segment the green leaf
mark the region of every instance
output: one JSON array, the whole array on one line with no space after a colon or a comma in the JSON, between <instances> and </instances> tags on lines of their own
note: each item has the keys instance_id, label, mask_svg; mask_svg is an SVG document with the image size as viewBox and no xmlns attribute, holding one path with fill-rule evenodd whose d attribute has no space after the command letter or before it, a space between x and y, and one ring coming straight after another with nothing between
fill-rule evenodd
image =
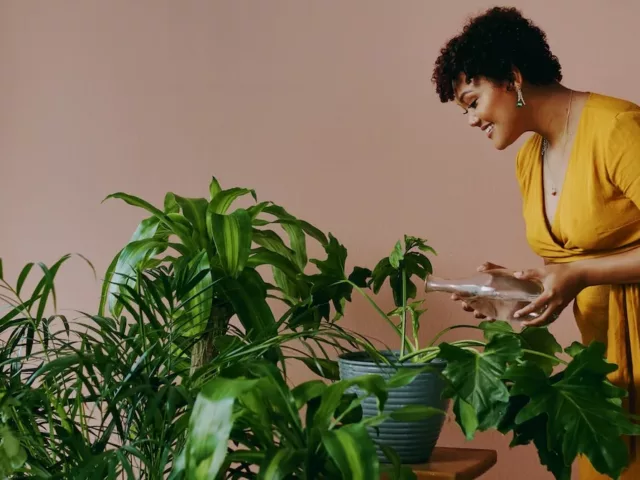
<instances>
[{"instance_id":1,"label":"green leaf","mask_svg":"<svg viewBox=\"0 0 640 480\"><path fill-rule=\"evenodd\" d=\"M549 447L555 451L562 452L565 464L570 465L579 454L586 455L596 470L617 479L628 463L628 450L621 435L640 435L640 427L631 423L623 408L620 400L627 392L610 384L606 376L617 368L604 360L605 347L602 343L594 342L579 352L566 368L561 376L554 377L558 382L548 378L541 368L531 363L510 368L505 377L514 381L513 394L522 394L530 396L530 401L516 416L515 423L519 425L541 417L547 417L546 432ZM578 351L577 345L573 350Z\"/></svg>"},{"instance_id":2,"label":"green leaf","mask_svg":"<svg viewBox=\"0 0 640 480\"><path fill-rule=\"evenodd\" d=\"M263 209L265 213L275 216L278 220L274 223L280 223L285 229L285 226L292 226L301 228L304 232L324 246L327 244L327 239L323 232L316 228L316 227L305 221L295 217L286 211L283 207L274 204L270 204ZM295 250L293 239L291 243L293 249Z\"/></svg>"},{"instance_id":3,"label":"green leaf","mask_svg":"<svg viewBox=\"0 0 640 480\"><path fill-rule=\"evenodd\" d=\"M301 272L297 265L284 256L269 250L263 248L252 250L250 257L249 256L246 266L255 268L261 265L270 265L277 268L285 274L285 275L293 280L297 279Z\"/></svg>"},{"instance_id":4,"label":"green leaf","mask_svg":"<svg viewBox=\"0 0 640 480\"><path fill-rule=\"evenodd\" d=\"M320 431L327 429L331 422L334 414L340 405L344 393L351 387L356 387L360 394L365 396L372 395L376 396L376 403L379 411L382 412L388 397L388 393L384 379L379 375L369 374L339 381L328 386L322 396L321 403L314 417L314 426Z\"/></svg>"},{"instance_id":5,"label":"green leaf","mask_svg":"<svg viewBox=\"0 0 640 480\"><path fill-rule=\"evenodd\" d=\"M521 354L520 344L517 338L509 335L495 335L486 346L483 352L472 351L444 343L440 345L439 357L445 360L447 364L443 373L450 383L449 387L445 390L445 395L454 399L454 406L460 413L464 405L455 406L462 400L472 406L475 411L478 422L478 430L482 431L491 428L496 427L506 410L509 399L509 393L502 379L508 363L516 360ZM464 429L469 439L474 433L467 424ZM458 418L458 424L462 419Z\"/></svg>"},{"instance_id":6,"label":"green leaf","mask_svg":"<svg viewBox=\"0 0 640 480\"><path fill-rule=\"evenodd\" d=\"M361 288L366 288L368 284L369 279L371 278L372 272L367 268L359 267L355 266L351 274L349 275L348 279L356 285Z\"/></svg>"},{"instance_id":7,"label":"green leaf","mask_svg":"<svg viewBox=\"0 0 640 480\"><path fill-rule=\"evenodd\" d=\"M303 383L297 386L292 390L292 394L298 409L302 408L303 405L307 404L310 400L321 396L328 386L321 380L312 380Z\"/></svg>"},{"instance_id":8,"label":"green leaf","mask_svg":"<svg viewBox=\"0 0 640 480\"><path fill-rule=\"evenodd\" d=\"M555 338L546 327L527 327L521 331L519 335L522 347L529 350L540 352L553 357L562 352L562 348ZM535 363L542 368L547 375L551 374L555 366L559 365L559 360L555 360L537 355L525 352L523 356L524 361Z\"/></svg>"},{"instance_id":9,"label":"green leaf","mask_svg":"<svg viewBox=\"0 0 640 480\"><path fill-rule=\"evenodd\" d=\"M222 189L218 181L214 175L211 180L209 188L210 200L211 200L216 197L217 194L222 191Z\"/></svg>"},{"instance_id":10,"label":"green leaf","mask_svg":"<svg viewBox=\"0 0 640 480\"><path fill-rule=\"evenodd\" d=\"M210 237L214 239L217 251L222 267L226 274L236 278L241 273L245 266L249 257L252 240L252 230L250 217L245 209L239 209L228 215L224 215L215 213L207 217L207 225Z\"/></svg>"},{"instance_id":11,"label":"green leaf","mask_svg":"<svg viewBox=\"0 0 640 480\"><path fill-rule=\"evenodd\" d=\"M257 384L257 380L251 380L242 378L228 379L219 376L206 384L196 399L189 423L189 434L186 449L186 477L195 480L204 480L216 477L223 463L227 453L227 445L233 424L233 407L238 396L251 389Z\"/></svg>"},{"instance_id":12,"label":"green leaf","mask_svg":"<svg viewBox=\"0 0 640 480\"><path fill-rule=\"evenodd\" d=\"M369 480L379 478L379 464L374 443L369 436L365 427L359 424L351 424L336 430L325 432L322 437L322 442L330 456L342 474L342 478L347 478L353 480Z\"/></svg>"},{"instance_id":13,"label":"green leaf","mask_svg":"<svg viewBox=\"0 0 640 480\"><path fill-rule=\"evenodd\" d=\"M208 202L202 198L187 198L175 195L175 199L182 210L184 216L192 226L193 229L196 233L199 243L202 248L207 248L208 240L207 231L207 216Z\"/></svg>"},{"instance_id":14,"label":"green leaf","mask_svg":"<svg viewBox=\"0 0 640 480\"><path fill-rule=\"evenodd\" d=\"M285 480L291 478L292 474L298 469L305 457L305 452L301 450L296 450L289 447L281 447L276 452L272 452L266 457L267 459L260 468L258 478L260 480Z\"/></svg>"},{"instance_id":15,"label":"green leaf","mask_svg":"<svg viewBox=\"0 0 640 480\"><path fill-rule=\"evenodd\" d=\"M442 373L437 368L431 365L426 365L419 368L400 368L388 379L387 384L390 389L400 388L410 384L420 373L430 372L439 375Z\"/></svg>"},{"instance_id":16,"label":"green leaf","mask_svg":"<svg viewBox=\"0 0 640 480\"><path fill-rule=\"evenodd\" d=\"M301 361L314 373L329 380L339 380L340 378L339 368L337 362L330 360L321 358L309 357L291 357Z\"/></svg>"},{"instance_id":17,"label":"green leaf","mask_svg":"<svg viewBox=\"0 0 640 480\"><path fill-rule=\"evenodd\" d=\"M401 242L399 240L395 245L393 250L389 257L389 262L391 266L395 269L400 268L400 263L404 258L404 253Z\"/></svg>"},{"instance_id":18,"label":"green leaf","mask_svg":"<svg viewBox=\"0 0 640 480\"><path fill-rule=\"evenodd\" d=\"M513 329L509 322L499 320L493 321L484 321L479 323L479 328L483 330L484 336L487 341L493 340L493 337L501 335L517 335Z\"/></svg>"},{"instance_id":19,"label":"green leaf","mask_svg":"<svg viewBox=\"0 0 640 480\"><path fill-rule=\"evenodd\" d=\"M20 294L25 281L34 265L33 263L28 263L21 271L18 277L17 283L16 286L16 292L19 297ZM1 266L0 264L0 268L1 270ZM1 279L1 274L0 277Z\"/></svg>"},{"instance_id":20,"label":"green leaf","mask_svg":"<svg viewBox=\"0 0 640 480\"><path fill-rule=\"evenodd\" d=\"M116 307L116 299L115 295L122 289L116 284L121 283L132 285L134 281L130 279L135 270L143 259L153 255L153 249L149 252L145 252L141 247L137 246L129 247L132 243L138 245L136 242L152 240L156 235L160 222L157 217L150 217L141 222L132 236L127 247L123 248L114 258L108 268L103 283L100 303L99 308L99 315L103 316L105 313L105 307L108 305L114 316L118 316L122 307ZM154 240L160 242L164 240L168 241L168 236Z\"/></svg>"},{"instance_id":21,"label":"green leaf","mask_svg":"<svg viewBox=\"0 0 640 480\"><path fill-rule=\"evenodd\" d=\"M447 413L441 409L419 404L409 404L396 410L389 415L396 421L408 421L408 422L425 420L431 417L444 415Z\"/></svg>"},{"instance_id":22,"label":"green leaf","mask_svg":"<svg viewBox=\"0 0 640 480\"><path fill-rule=\"evenodd\" d=\"M235 279L231 277L221 277L213 287L218 291L230 302L244 328L249 339L267 338L275 334L276 323L271 309L266 300L266 285L260 276L255 270L247 268Z\"/></svg>"},{"instance_id":23,"label":"green leaf","mask_svg":"<svg viewBox=\"0 0 640 480\"><path fill-rule=\"evenodd\" d=\"M271 230L261 230L254 227L252 237L254 242L268 250L281 255L293 262L296 262L296 256L294 251L288 247L286 245L280 236L275 232Z\"/></svg>"},{"instance_id":24,"label":"green leaf","mask_svg":"<svg viewBox=\"0 0 640 480\"><path fill-rule=\"evenodd\" d=\"M217 213L221 215L225 214L233 202L240 197L249 194L257 201L256 193L253 189L239 188L230 188L232 189L218 191L209 203L207 214L207 218Z\"/></svg>"},{"instance_id":25,"label":"green leaf","mask_svg":"<svg viewBox=\"0 0 640 480\"><path fill-rule=\"evenodd\" d=\"M471 404L459 397L457 397L453 407L453 411L460 426L467 440L472 440L479 426L477 414L475 409Z\"/></svg>"},{"instance_id":26,"label":"green leaf","mask_svg":"<svg viewBox=\"0 0 640 480\"><path fill-rule=\"evenodd\" d=\"M385 257L377 263L373 271L371 280L373 292L377 294L384 283L385 280L396 271L390 262L388 257Z\"/></svg>"},{"instance_id":27,"label":"green leaf","mask_svg":"<svg viewBox=\"0 0 640 480\"><path fill-rule=\"evenodd\" d=\"M185 294L186 299L184 303L186 315L181 318L180 327L180 334L186 336L195 336L200 334L206 329L211 313L213 298L213 281L207 256L204 251L189 261L185 273L185 285L193 285L191 289Z\"/></svg>"},{"instance_id":28,"label":"green leaf","mask_svg":"<svg viewBox=\"0 0 640 480\"><path fill-rule=\"evenodd\" d=\"M525 395L511 395L507 412L498 428L499 431L504 434L513 431L513 437L510 447L522 445L528 445L532 440L536 448L541 464L546 466L556 479L561 480L570 480L571 474L571 466L566 463L563 456L562 451L551 449L548 444L547 429L548 417L544 416L538 416L520 424L515 424L515 419L524 406L528 403L529 397Z\"/></svg>"},{"instance_id":29,"label":"green leaf","mask_svg":"<svg viewBox=\"0 0 640 480\"><path fill-rule=\"evenodd\" d=\"M508 322L504 321L482 321L479 326L484 331L484 335L487 340L491 340L495 335L513 335L519 339L523 349L539 352L552 357L556 357L556 354L562 352L562 348L546 327L525 327L520 333L516 333ZM540 366L546 374L551 374L553 368L559 364L559 360L554 360L550 358L526 352L523 355L523 360L534 363Z\"/></svg>"},{"instance_id":30,"label":"green leaf","mask_svg":"<svg viewBox=\"0 0 640 480\"><path fill-rule=\"evenodd\" d=\"M402 270L396 272L390 276L390 283L392 290L395 305L398 307L402 306L404 304L403 291L402 274ZM406 285L406 296L407 300L410 299L415 298L417 294L417 288L415 284L407 278Z\"/></svg>"},{"instance_id":31,"label":"green leaf","mask_svg":"<svg viewBox=\"0 0 640 480\"><path fill-rule=\"evenodd\" d=\"M110 311L117 317L122 308L117 299L117 294L124 291L124 286L128 286L132 287L136 283L137 271L141 270L147 260L164 251L168 246L167 242L153 238L144 239L133 241L126 245L119 255L117 262L110 279L108 291L108 303Z\"/></svg>"},{"instance_id":32,"label":"green leaf","mask_svg":"<svg viewBox=\"0 0 640 480\"><path fill-rule=\"evenodd\" d=\"M172 192L168 192L165 196L164 201L164 212L167 214L173 213L177 213L180 211L180 207L176 200L176 196Z\"/></svg>"}]
</instances>

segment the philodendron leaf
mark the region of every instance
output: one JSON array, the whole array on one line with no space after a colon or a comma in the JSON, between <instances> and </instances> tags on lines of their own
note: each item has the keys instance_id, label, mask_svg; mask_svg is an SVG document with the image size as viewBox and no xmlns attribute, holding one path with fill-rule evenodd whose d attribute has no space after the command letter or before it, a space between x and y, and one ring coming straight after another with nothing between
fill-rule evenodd
<instances>
[{"instance_id":1,"label":"philodendron leaf","mask_svg":"<svg viewBox=\"0 0 640 480\"><path fill-rule=\"evenodd\" d=\"M227 275L236 277L241 273L245 266L249 257L252 240L252 233L251 220L246 210L242 209L238 209L228 215L219 214L217 213L207 214L207 226L210 237L213 238L222 267Z\"/></svg>"},{"instance_id":2,"label":"philodendron leaf","mask_svg":"<svg viewBox=\"0 0 640 480\"><path fill-rule=\"evenodd\" d=\"M343 427L325 432L322 436L322 442L328 453L342 474L342 478L354 480L370 480L379 478L379 461L377 457L375 446L364 426L360 424L352 424Z\"/></svg>"},{"instance_id":3,"label":"philodendron leaf","mask_svg":"<svg viewBox=\"0 0 640 480\"><path fill-rule=\"evenodd\" d=\"M184 454L184 464L186 471L186 477L195 480L207 480L216 477L223 463L227 453L227 446L233 423L233 409L235 401L238 396L254 387L258 381L240 378L232 379L219 377L206 384L197 396L189 422L189 430L186 448Z\"/></svg>"},{"instance_id":4,"label":"philodendron leaf","mask_svg":"<svg viewBox=\"0 0 640 480\"><path fill-rule=\"evenodd\" d=\"M607 375L616 369L615 365L606 362L604 358L605 345L595 341L584 349L571 349L577 355L560 375L549 379L539 366L530 363L511 367L504 377L514 381L511 394L530 396L529 403L516 415L515 424L521 425L534 419L547 418L546 433L549 448L563 454L565 464L570 465L579 454L585 454L598 472L617 478L628 463L628 449L621 435L640 435L640 427L631 423L622 406L621 398L626 394L624 390L613 386L607 379Z\"/></svg>"},{"instance_id":5,"label":"philodendron leaf","mask_svg":"<svg viewBox=\"0 0 640 480\"><path fill-rule=\"evenodd\" d=\"M497 335L510 335L517 336L523 349L544 354L540 355L530 352L523 352L523 360L534 363L541 367L545 373L550 374L555 366L559 365L559 360L555 360L551 358L562 352L562 348L546 327L524 327L520 333L515 332L509 323L504 321L485 321L480 323L480 327L483 331L486 339L490 340Z\"/></svg>"},{"instance_id":6,"label":"philodendron leaf","mask_svg":"<svg viewBox=\"0 0 640 480\"><path fill-rule=\"evenodd\" d=\"M513 438L510 444L511 448L521 445L528 445L532 440L536 448L541 464L546 466L556 479L561 480L570 480L571 474L571 465L565 462L563 454L561 450L554 450L548 445L547 430L548 416L541 415L517 425L515 421L518 414L529 401L529 397L525 395L513 395L510 399L506 415L503 418L498 428L501 433L506 434L511 430L513 433Z\"/></svg>"},{"instance_id":7,"label":"philodendron leaf","mask_svg":"<svg viewBox=\"0 0 640 480\"><path fill-rule=\"evenodd\" d=\"M394 269L398 269L400 267L400 263L404 258L404 253L401 242L399 240L395 245L393 250L389 256L389 263Z\"/></svg>"},{"instance_id":8,"label":"philodendron leaf","mask_svg":"<svg viewBox=\"0 0 640 480\"><path fill-rule=\"evenodd\" d=\"M468 439L472 438L476 430L483 431L497 426L507 407L509 399L509 392L502 379L504 373L509 362L515 361L521 354L520 344L516 337L509 335L495 335L482 351L472 351L445 343L441 344L439 357L446 361L447 365L443 372L444 376L448 379L449 385L445 392L446 396L454 400L454 409L458 412L457 420ZM474 410L477 418L475 420L462 401L468 403Z\"/></svg>"}]
</instances>

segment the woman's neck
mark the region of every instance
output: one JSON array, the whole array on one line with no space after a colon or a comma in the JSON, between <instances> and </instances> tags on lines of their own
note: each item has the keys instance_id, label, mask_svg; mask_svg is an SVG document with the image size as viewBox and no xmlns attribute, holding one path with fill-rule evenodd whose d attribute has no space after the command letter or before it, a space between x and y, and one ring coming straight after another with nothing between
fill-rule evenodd
<instances>
[{"instance_id":1,"label":"woman's neck","mask_svg":"<svg viewBox=\"0 0 640 480\"><path fill-rule=\"evenodd\" d=\"M546 139L551 147L558 145L564 137L572 100L574 100L581 94L559 84L555 84L551 86L525 86L523 90L526 100L528 115L526 120L527 124L527 130L536 132ZM573 118L573 110L571 110L571 115Z\"/></svg>"}]
</instances>

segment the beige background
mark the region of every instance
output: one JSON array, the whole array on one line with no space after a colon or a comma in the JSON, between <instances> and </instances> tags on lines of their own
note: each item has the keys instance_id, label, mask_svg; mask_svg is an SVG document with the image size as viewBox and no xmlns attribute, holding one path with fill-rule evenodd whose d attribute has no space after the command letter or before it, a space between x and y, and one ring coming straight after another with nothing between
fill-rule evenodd
<instances>
[{"instance_id":1,"label":"beige background","mask_svg":"<svg viewBox=\"0 0 640 480\"><path fill-rule=\"evenodd\" d=\"M492 5L481 1L266 1L1 1L0 13L0 253L10 274L30 260L52 261L67 252L79 252L90 258L103 273L112 255L127 241L141 213L116 201L100 204L105 195L120 189L159 203L167 190L190 196L206 196L210 175L217 175L224 186L256 187L260 198L274 200L326 231L332 231L350 250L350 264L375 264L404 233L427 237L438 251L435 271L445 276L465 276L486 259L516 268L539 264L525 243L514 171L515 147L498 153L479 131L470 129L456 107L439 103L430 81L433 63L443 42L456 33L467 16ZM561 58L567 85L640 101L637 80L640 70L636 30L640 6L636 1L527 1L513 2L545 29L554 52ZM481 434L470 446L497 448L500 463L485 479L552 478L538 464L534 449L508 449L509 439L496 434ZM99 284L79 261L74 261L61 278L61 304L74 309L95 309ZM442 297L434 296L425 320L424 339L446 325L472 320ZM392 342L387 329L359 299L351 306L347 321L358 330ZM578 334L568 313L552 329L565 346ZM465 444L455 424L446 425L441 445ZM385 307L391 305L387 293L380 299Z\"/></svg>"}]
</instances>

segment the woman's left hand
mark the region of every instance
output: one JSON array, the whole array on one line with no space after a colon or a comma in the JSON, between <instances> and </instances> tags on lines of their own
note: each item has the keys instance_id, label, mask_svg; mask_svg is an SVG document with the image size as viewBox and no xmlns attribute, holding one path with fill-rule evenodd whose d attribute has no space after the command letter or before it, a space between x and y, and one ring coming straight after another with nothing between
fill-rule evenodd
<instances>
[{"instance_id":1,"label":"woman's left hand","mask_svg":"<svg viewBox=\"0 0 640 480\"><path fill-rule=\"evenodd\" d=\"M539 317L522 323L526 326L543 326L554 322L567 305L572 301L585 286L582 274L578 262L566 264L552 264L539 268L526 270L514 273L515 277L521 279L532 279L540 281L544 288L543 293L534 301L515 313L514 317L523 317L533 312L542 312Z\"/></svg>"}]
</instances>

